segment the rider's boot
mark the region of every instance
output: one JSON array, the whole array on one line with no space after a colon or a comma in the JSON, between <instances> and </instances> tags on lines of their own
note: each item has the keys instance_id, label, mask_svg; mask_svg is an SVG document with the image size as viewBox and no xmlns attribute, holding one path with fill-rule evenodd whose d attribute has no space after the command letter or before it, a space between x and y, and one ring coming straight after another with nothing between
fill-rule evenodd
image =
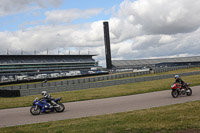
<instances>
[{"instance_id":1,"label":"rider's boot","mask_svg":"<svg viewBox=\"0 0 200 133\"><path fill-rule=\"evenodd\" d=\"M189 93L191 91L187 89L186 92L187 93Z\"/></svg>"},{"instance_id":2,"label":"rider's boot","mask_svg":"<svg viewBox=\"0 0 200 133\"><path fill-rule=\"evenodd\" d=\"M42 112L46 111L45 110L45 107L42 107L41 113Z\"/></svg>"}]
</instances>

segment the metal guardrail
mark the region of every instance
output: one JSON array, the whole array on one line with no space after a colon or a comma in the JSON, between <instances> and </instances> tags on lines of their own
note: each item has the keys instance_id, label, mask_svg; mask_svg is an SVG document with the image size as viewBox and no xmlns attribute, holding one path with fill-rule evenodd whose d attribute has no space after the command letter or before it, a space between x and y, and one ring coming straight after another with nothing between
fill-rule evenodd
<instances>
[{"instance_id":1,"label":"metal guardrail","mask_svg":"<svg viewBox=\"0 0 200 133\"><path fill-rule=\"evenodd\" d=\"M159 69L151 71L147 71L134 73L123 73L119 74L107 75L92 77L78 79L59 81L43 83L28 84L22 85L9 86L5 87L0 87L0 90L17 90L20 92L20 96L24 96L31 95L39 94L44 90L48 91L49 93L65 91L81 90L82 89L96 88L108 86L118 85L123 84L141 82L155 80L162 79L171 78L175 75L173 74L156 76L144 77L140 77L136 78L136 76L149 74L152 73L158 73L163 72L180 69L180 67L176 67L172 68L169 68ZM178 74L181 76L196 75L200 74L200 71L196 71L198 72L192 72ZM119 79L121 78L127 78L129 79ZM128 78L129 77L135 77L133 78Z\"/></svg>"},{"instance_id":2,"label":"metal guardrail","mask_svg":"<svg viewBox=\"0 0 200 133\"><path fill-rule=\"evenodd\" d=\"M64 85L52 86L41 87L26 89L20 89L20 94L21 96L32 95L39 94L44 90L48 91L49 93L65 91L79 90L93 88L97 88L101 87L112 86L116 85L132 83L148 81L156 80L161 79L165 79L174 77L174 74L169 74L167 75L154 76L146 77L130 78L126 79L112 80L103 81L99 82L95 82L81 83L63 84ZM181 76L197 75L200 74L200 71L195 72L184 73L178 74Z\"/></svg>"}]
</instances>

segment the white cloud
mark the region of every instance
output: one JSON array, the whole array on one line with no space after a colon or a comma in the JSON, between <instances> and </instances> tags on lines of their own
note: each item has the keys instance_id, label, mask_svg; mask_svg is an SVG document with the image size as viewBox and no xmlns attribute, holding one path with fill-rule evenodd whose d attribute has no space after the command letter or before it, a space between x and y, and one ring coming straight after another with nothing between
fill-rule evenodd
<instances>
[{"instance_id":1,"label":"white cloud","mask_svg":"<svg viewBox=\"0 0 200 133\"><path fill-rule=\"evenodd\" d=\"M113 43L118 43L122 41L126 41L126 40L139 35L141 34L141 28L142 28L140 24L132 25L129 21L129 19L125 18L127 19L115 17L109 20L110 32L110 36L112 44Z\"/></svg>"},{"instance_id":2,"label":"white cloud","mask_svg":"<svg viewBox=\"0 0 200 133\"><path fill-rule=\"evenodd\" d=\"M196 0L138 0L134 1L128 0L124 0L121 4L118 11L114 13L112 17L106 21L109 21L112 55L112 59L133 59L144 58L167 57L194 55L199 55L200 44L199 46L200 38L200 1ZM103 19L95 22L76 25L68 22L81 18L82 19L87 18L100 13L103 9L89 9L85 10L73 9L68 10L57 10L46 12L46 17L45 21L49 23L55 23L55 25L38 26L21 31L11 32L0 32L0 46L5 52L8 47L10 52L19 51L18 53L20 53L21 48L28 53L33 53L34 49L36 49L42 53L48 48L50 52L57 54L57 49L62 49L66 54L69 49L74 47L82 49L86 47L90 49L91 53L98 54L95 58L100 61L101 64L105 64L103 29ZM24 0L19 0L25 2L19 6L28 7L29 3ZM41 3L37 3L40 7L44 7ZM69 23L66 25L58 25L61 23ZM0 9L0 15L2 12L6 9ZM9 8L11 13L15 11ZM7 1L3 1L4 5ZM15 10L21 11L19 8ZM56 1L51 0L52 3ZM38 1L43 2L42 0L38 0ZM14 6L13 3L10 7Z\"/></svg>"},{"instance_id":3,"label":"white cloud","mask_svg":"<svg viewBox=\"0 0 200 133\"><path fill-rule=\"evenodd\" d=\"M169 43L176 40L176 38L171 36L172 35L161 35L161 37L159 41L160 44L165 43Z\"/></svg>"},{"instance_id":4,"label":"white cloud","mask_svg":"<svg viewBox=\"0 0 200 133\"><path fill-rule=\"evenodd\" d=\"M14 32L3 32L0 34L0 38L2 38L2 40L0 40L0 46L3 47L8 48L9 46L10 52L15 51L19 51L22 49L25 51L32 53L36 48L39 52L46 51L47 47L50 50L48 51L56 49L61 48L67 49L71 47L94 47L103 46L103 25L102 21L100 21L92 24L88 24L84 26L82 25L77 25L49 26L39 26L32 28L27 29ZM95 27L99 27L100 28L95 28Z\"/></svg>"},{"instance_id":5,"label":"white cloud","mask_svg":"<svg viewBox=\"0 0 200 133\"><path fill-rule=\"evenodd\" d=\"M169 34L184 33L193 31L197 29L200 25L199 20L200 22L200 13L199 15L200 10L199 5L200 5L200 1L192 0L150 0L140 0L134 1L126 0L120 4L119 17L124 18L126 17L133 16L134 20L131 24L134 25L138 24L142 25L142 30L150 34Z\"/></svg>"},{"instance_id":6,"label":"white cloud","mask_svg":"<svg viewBox=\"0 0 200 133\"><path fill-rule=\"evenodd\" d=\"M199 53L200 45L199 46L200 38L200 28L196 30L196 31L188 33L184 33L172 35L147 35L139 36L135 37L130 40L118 43L111 45L112 51L112 55L113 59L137 59L150 58L171 57L176 57L189 56L200 55Z\"/></svg>"},{"instance_id":7,"label":"white cloud","mask_svg":"<svg viewBox=\"0 0 200 133\"><path fill-rule=\"evenodd\" d=\"M126 0L120 4L120 8L118 12L114 17L109 19L110 25L111 39L111 43L113 43L117 46L112 46L112 50L114 50L118 55L118 57L125 59L150 58L163 56L163 57L175 55L175 56L192 55L198 54L198 50L200 47L198 43L200 35L199 36L200 18L200 2L193 0L175 0L177 1L169 0L150 0L140 0L134 1ZM132 49L127 50L127 54L126 52L121 53L118 51L126 51L123 49L129 48L131 44ZM127 44L127 40L133 40ZM117 57L115 54L114 57Z\"/></svg>"}]
</instances>

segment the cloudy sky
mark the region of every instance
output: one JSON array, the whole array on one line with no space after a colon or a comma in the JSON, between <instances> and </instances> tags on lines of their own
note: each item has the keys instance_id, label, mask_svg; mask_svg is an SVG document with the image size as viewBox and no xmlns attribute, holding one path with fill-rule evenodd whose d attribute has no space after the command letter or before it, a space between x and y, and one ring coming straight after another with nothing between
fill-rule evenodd
<instances>
[{"instance_id":1,"label":"cloudy sky","mask_svg":"<svg viewBox=\"0 0 200 133\"><path fill-rule=\"evenodd\" d=\"M109 21L112 58L114 60L127 60L138 59L157 58L174 57L193 56L200 55L200 1L198 0L1 0L0 5L0 54L22 54L34 54L34 50L39 54L47 54L47 49L49 54L80 54L94 54L99 54L94 58L99 61L101 65L105 66L105 56L103 32L103 21Z\"/></svg>"}]
</instances>

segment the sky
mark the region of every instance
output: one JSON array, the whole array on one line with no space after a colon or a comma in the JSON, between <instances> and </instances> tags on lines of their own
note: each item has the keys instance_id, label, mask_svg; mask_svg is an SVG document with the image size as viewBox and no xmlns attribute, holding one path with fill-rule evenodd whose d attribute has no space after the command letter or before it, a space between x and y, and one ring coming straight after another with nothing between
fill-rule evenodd
<instances>
[{"instance_id":1,"label":"sky","mask_svg":"<svg viewBox=\"0 0 200 133\"><path fill-rule=\"evenodd\" d=\"M48 54L58 54L62 55L75 54L98 54L94 58L98 61L100 65L105 66L105 51L103 29L103 21L109 21L112 60L127 60L161 58L183 57L192 56L200 56L200 44L200 1L196 0L108 0L36 0L1 0L0 5L0 55L11 54Z\"/></svg>"}]
</instances>

